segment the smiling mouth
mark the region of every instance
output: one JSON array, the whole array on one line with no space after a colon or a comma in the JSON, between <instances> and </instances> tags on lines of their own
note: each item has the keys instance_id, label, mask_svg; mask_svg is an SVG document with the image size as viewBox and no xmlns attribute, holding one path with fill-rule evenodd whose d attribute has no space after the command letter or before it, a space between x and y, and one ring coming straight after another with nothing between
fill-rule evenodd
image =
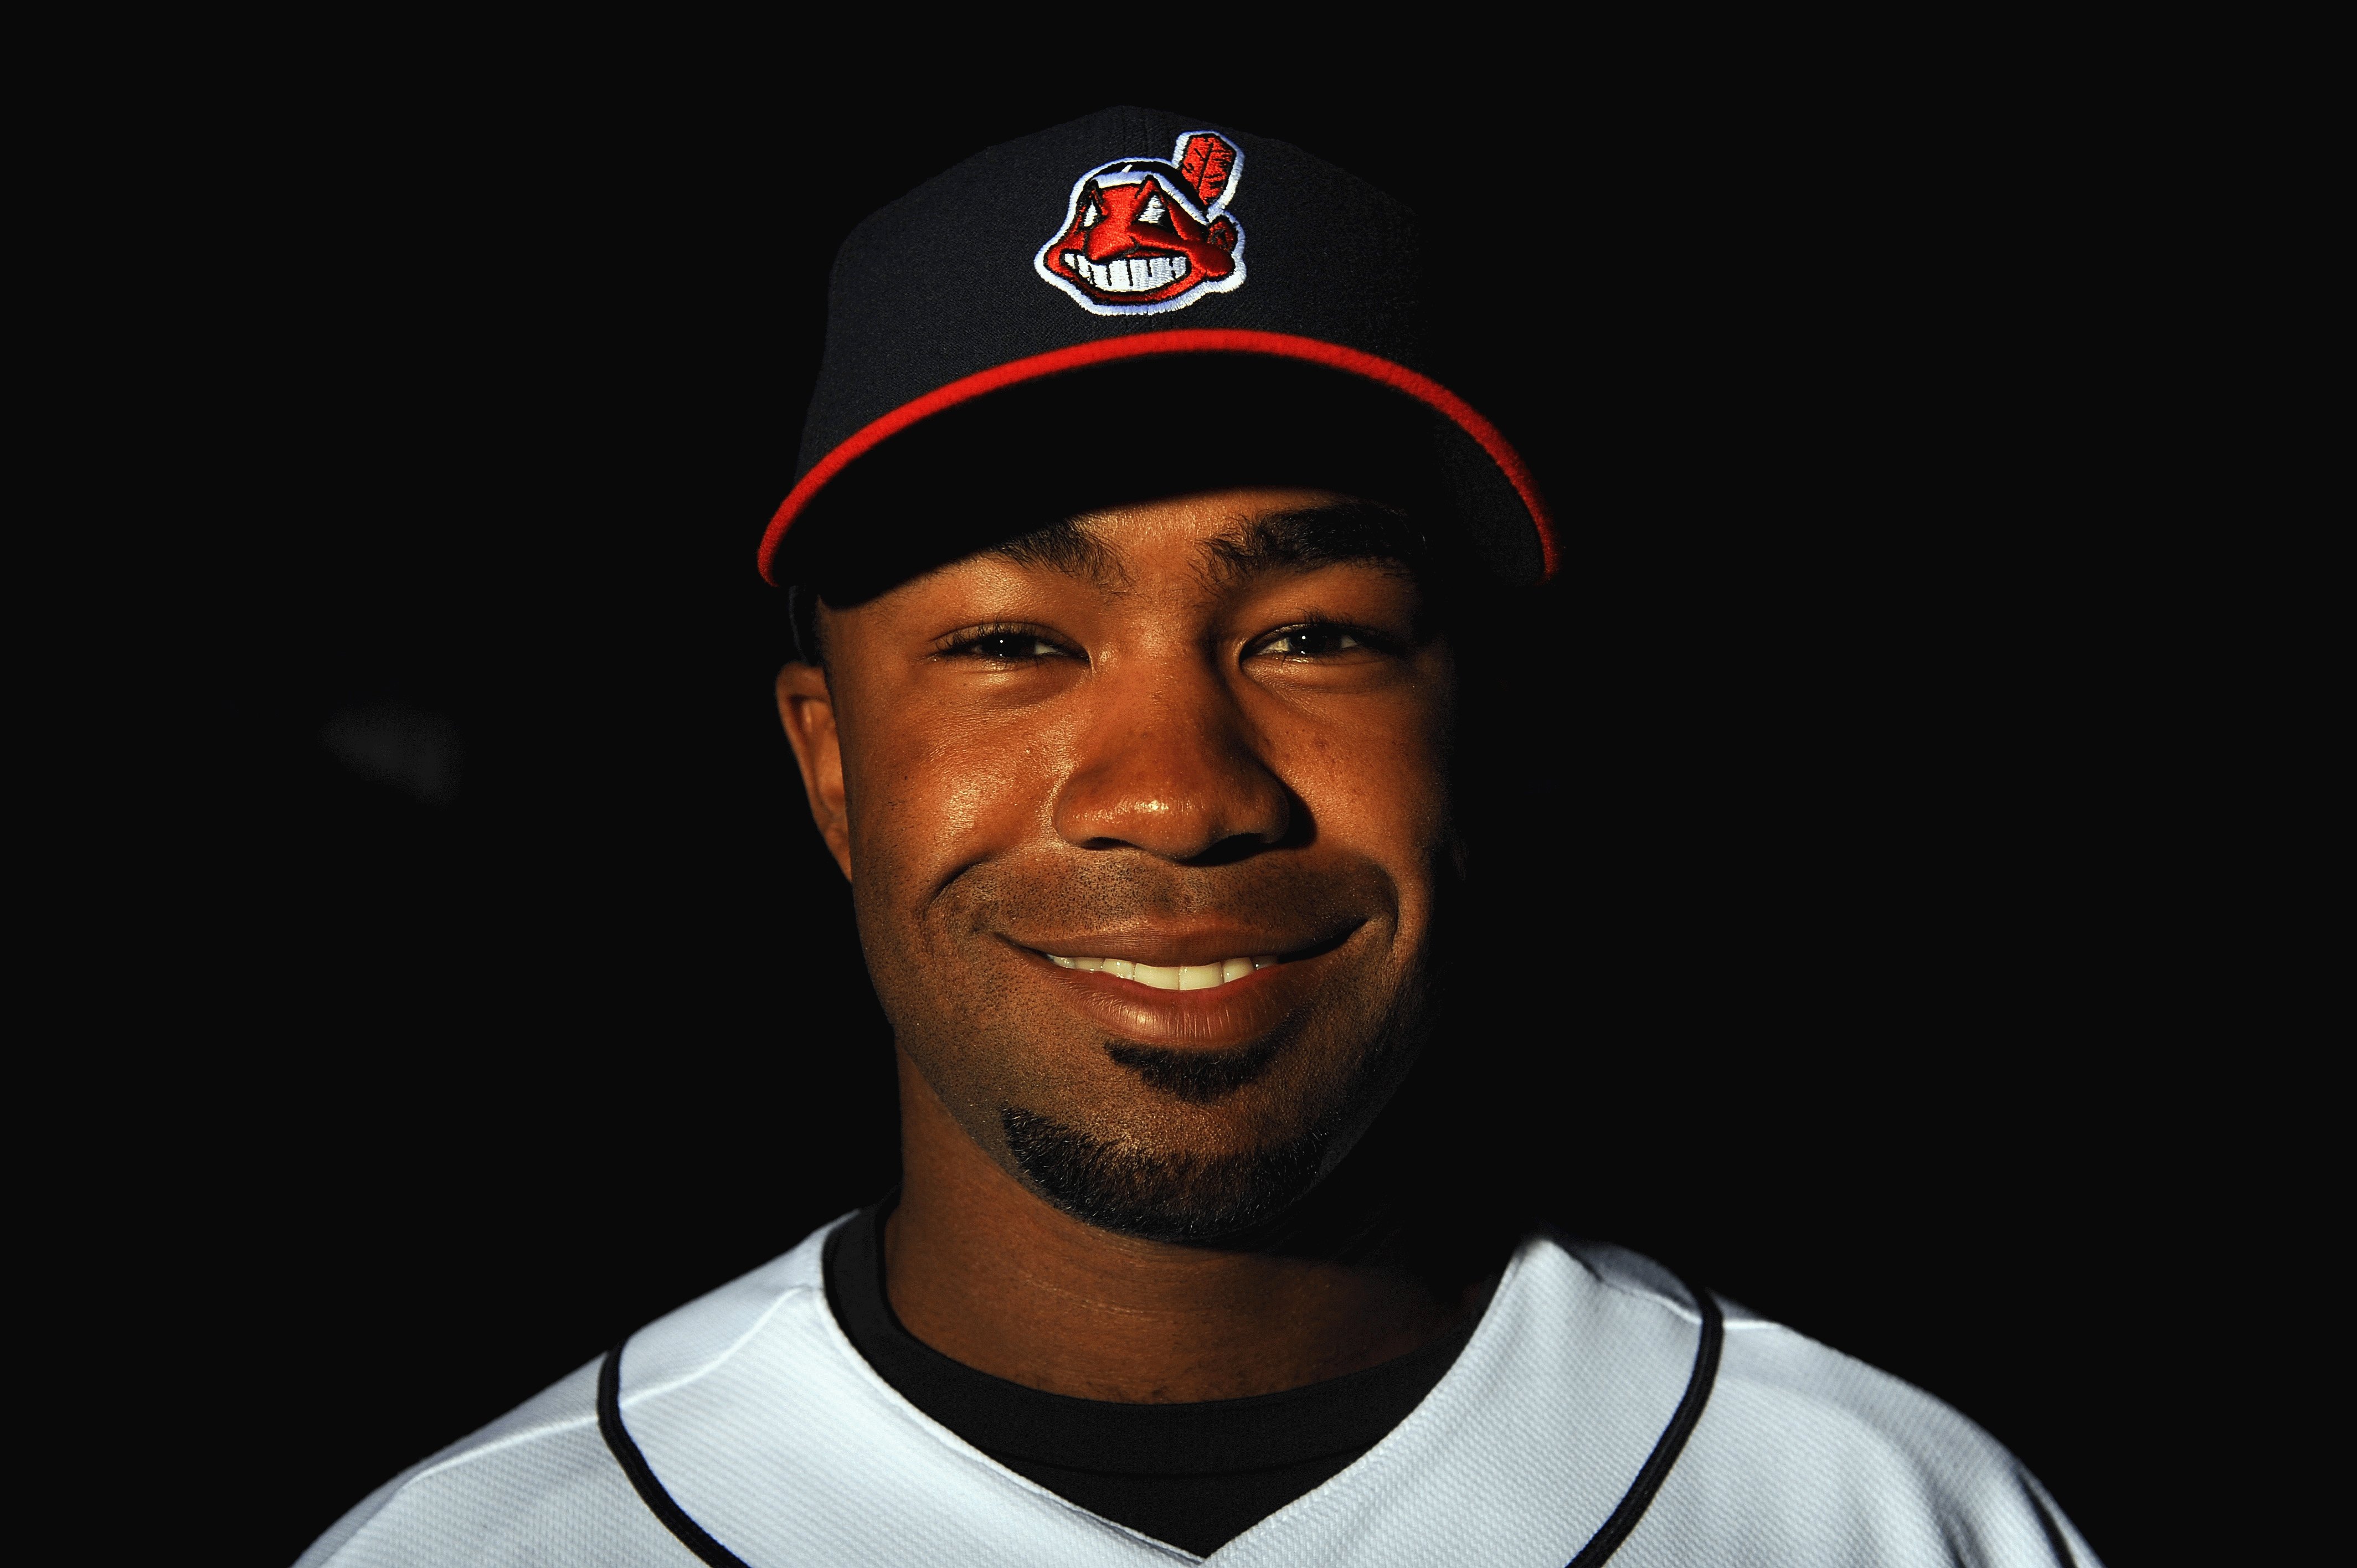
<instances>
[{"instance_id":1,"label":"smiling mouth","mask_svg":"<svg viewBox=\"0 0 2357 1568\"><path fill-rule=\"evenodd\" d=\"M1118 258L1107 263L1093 263L1079 252L1067 252L1060 257L1065 267L1076 276L1107 293L1143 293L1162 287L1186 277L1190 265L1185 255L1163 255Z\"/></svg>"},{"instance_id":2,"label":"smiling mouth","mask_svg":"<svg viewBox=\"0 0 2357 1568\"><path fill-rule=\"evenodd\" d=\"M1199 991L1217 988L1280 961L1274 956L1236 957L1202 964L1159 966L1130 960L1047 954L1048 960L1059 967L1093 972L1101 972L1164 991Z\"/></svg>"}]
</instances>

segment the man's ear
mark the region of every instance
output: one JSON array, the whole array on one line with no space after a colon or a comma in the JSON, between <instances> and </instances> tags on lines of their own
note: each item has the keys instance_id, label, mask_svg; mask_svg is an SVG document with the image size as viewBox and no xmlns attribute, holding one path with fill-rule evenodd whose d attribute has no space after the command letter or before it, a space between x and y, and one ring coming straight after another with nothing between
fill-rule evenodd
<instances>
[{"instance_id":1,"label":"man's ear","mask_svg":"<svg viewBox=\"0 0 2357 1568\"><path fill-rule=\"evenodd\" d=\"M834 706L825 671L815 665L790 661L780 671L774 687L780 718L802 774L814 822L844 875L849 880L852 871L845 777Z\"/></svg>"}]
</instances>

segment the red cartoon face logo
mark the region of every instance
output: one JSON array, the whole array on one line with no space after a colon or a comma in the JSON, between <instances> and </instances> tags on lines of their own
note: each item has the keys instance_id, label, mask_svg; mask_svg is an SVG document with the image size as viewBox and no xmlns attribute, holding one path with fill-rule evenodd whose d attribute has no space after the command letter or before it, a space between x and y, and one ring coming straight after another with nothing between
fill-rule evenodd
<instances>
[{"instance_id":1,"label":"red cartoon face logo","mask_svg":"<svg viewBox=\"0 0 2357 1568\"><path fill-rule=\"evenodd\" d=\"M1228 292L1243 282L1243 230L1224 209L1235 193L1242 171L1242 154L1231 143L1211 132L1182 134L1169 160L1140 156L1106 164L1082 176L1073 188L1064 226L1035 256L1035 271L1095 315L1146 314L1183 308L1206 294Z\"/></svg>"}]
</instances>

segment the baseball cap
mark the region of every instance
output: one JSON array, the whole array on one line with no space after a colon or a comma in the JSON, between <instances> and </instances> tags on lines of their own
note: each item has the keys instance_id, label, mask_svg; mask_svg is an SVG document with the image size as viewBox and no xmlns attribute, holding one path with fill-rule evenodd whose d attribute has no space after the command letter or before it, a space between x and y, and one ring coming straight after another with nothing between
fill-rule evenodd
<instances>
[{"instance_id":1,"label":"baseball cap","mask_svg":"<svg viewBox=\"0 0 2357 1568\"><path fill-rule=\"evenodd\" d=\"M1286 143L1154 110L1121 106L979 152L866 218L843 243L831 275L825 349L791 489L763 535L758 563L771 584L818 584L829 599L855 598L986 542L1118 500L1255 483L1331 489L1408 508L1497 577L1516 585L1544 581L1559 560L1553 524L1527 466L1495 426L1433 376L1428 362L1428 279L1418 220L1408 209L1367 183Z\"/></svg>"}]
</instances>

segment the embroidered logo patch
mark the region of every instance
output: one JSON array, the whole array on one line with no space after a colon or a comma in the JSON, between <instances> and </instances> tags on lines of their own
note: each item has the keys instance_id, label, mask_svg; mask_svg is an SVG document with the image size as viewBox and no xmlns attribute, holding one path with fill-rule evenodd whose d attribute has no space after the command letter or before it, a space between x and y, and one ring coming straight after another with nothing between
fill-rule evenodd
<instances>
[{"instance_id":1,"label":"embroidered logo patch","mask_svg":"<svg viewBox=\"0 0 2357 1568\"><path fill-rule=\"evenodd\" d=\"M1071 191L1065 225L1035 256L1035 271L1093 314L1150 314L1183 308L1205 295L1233 290L1244 281L1243 229L1225 209L1234 195L1242 174L1243 155L1232 144L1210 131L1181 134L1169 160L1142 156L1107 163L1081 177Z\"/></svg>"}]
</instances>

